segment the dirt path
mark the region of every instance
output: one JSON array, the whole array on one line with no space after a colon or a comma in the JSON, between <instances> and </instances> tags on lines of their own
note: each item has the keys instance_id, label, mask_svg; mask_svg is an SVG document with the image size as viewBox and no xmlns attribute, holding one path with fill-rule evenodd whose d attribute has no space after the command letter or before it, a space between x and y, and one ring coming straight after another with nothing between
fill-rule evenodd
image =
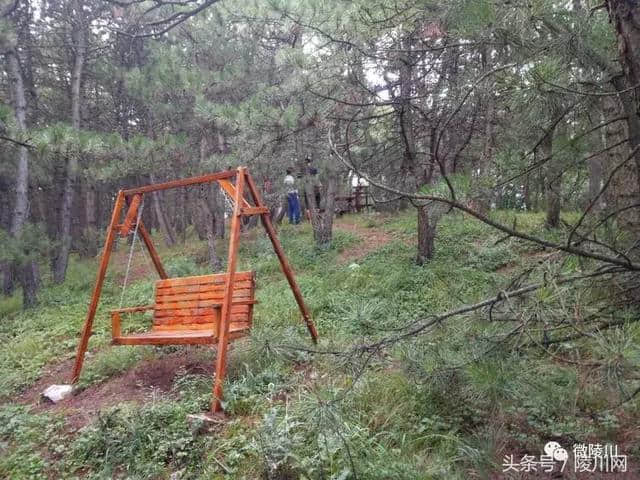
<instances>
[{"instance_id":1,"label":"dirt path","mask_svg":"<svg viewBox=\"0 0 640 480\"><path fill-rule=\"evenodd\" d=\"M48 386L66 378L74 360L67 360L49 367L38 381L18 397L18 403L33 405L35 411L64 412L68 430L76 430L90 423L101 409L127 402L141 404L159 398L173 397L172 387L174 379L185 374L200 374L213 375L213 351L209 352L188 348L180 351L142 361L135 366L98 384L89 387L56 404L46 403L41 400L40 393Z\"/></svg>"},{"instance_id":2,"label":"dirt path","mask_svg":"<svg viewBox=\"0 0 640 480\"><path fill-rule=\"evenodd\" d=\"M366 228L356 223L354 217L346 215L335 220L335 228L355 235L360 238L360 242L348 248L341 252L338 258L338 264L344 264L349 263L362 258L374 251L379 249L390 242L393 238L392 235L378 227Z\"/></svg>"}]
</instances>

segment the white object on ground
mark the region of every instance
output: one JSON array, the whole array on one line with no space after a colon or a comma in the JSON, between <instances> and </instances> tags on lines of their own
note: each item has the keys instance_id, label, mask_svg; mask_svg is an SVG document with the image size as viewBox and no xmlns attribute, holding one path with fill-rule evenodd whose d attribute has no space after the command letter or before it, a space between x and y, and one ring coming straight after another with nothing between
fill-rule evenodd
<instances>
[{"instance_id":1,"label":"white object on ground","mask_svg":"<svg viewBox=\"0 0 640 480\"><path fill-rule=\"evenodd\" d=\"M73 391L73 385L51 385L46 389L42 392L42 396L46 399L54 403L57 403L70 395Z\"/></svg>"}]
</instances>

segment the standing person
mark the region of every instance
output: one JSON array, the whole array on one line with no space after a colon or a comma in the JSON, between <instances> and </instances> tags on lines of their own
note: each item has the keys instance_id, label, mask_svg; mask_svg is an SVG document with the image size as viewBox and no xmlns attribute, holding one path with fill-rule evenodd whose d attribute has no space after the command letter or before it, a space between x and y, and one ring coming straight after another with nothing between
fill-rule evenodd
<instances>
[{"instance_id":1,"label":"standing person","mask_svg":"<svg viewBox=\"0 0 640 480\"><path fill-rule=\"evenodd\" d=\"M294 224L300 224L300 203L297 189L295 187L295 179L292 173L293 171L290 167L286 171L286 175L284 179L284 183L287 189L287 199L288 209L289 223Z\"/></svg>"},{"instance_id":2,"label":"standing person","mask_svg":"<svg viewBox=\"0 0 640 480\"><path fill-rule=\"evenodd\" d=\"M318 174L318 172L317 168L313 165L312 160L311 158L307 156L305 160L307 169L307 174L314 176Z\"/></svg>"}]
</instances>

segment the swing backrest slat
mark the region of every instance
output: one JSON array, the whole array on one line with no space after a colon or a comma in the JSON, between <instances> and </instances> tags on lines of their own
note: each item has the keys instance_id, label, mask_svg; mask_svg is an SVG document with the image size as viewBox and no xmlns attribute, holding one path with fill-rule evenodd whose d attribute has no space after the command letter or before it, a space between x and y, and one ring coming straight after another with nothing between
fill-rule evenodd
<instances>
[{"instance_id":1,"label":"swing backrest slat","mask_svg":"<svg viewBox=\"0 0 640 480\"><path fill-rule=\"evenodd\" d=\"M154 309L153 330L190 330L211 329L217 332L220 317L225 284L227 273L209 275L173 278L156 281L156 299ZM233 304L231 308L231 323L230 330L250 329L253 311L255 284L255 273L251 271L246 272L237 272L234 277Z\"/></svg>"}]
</instances>

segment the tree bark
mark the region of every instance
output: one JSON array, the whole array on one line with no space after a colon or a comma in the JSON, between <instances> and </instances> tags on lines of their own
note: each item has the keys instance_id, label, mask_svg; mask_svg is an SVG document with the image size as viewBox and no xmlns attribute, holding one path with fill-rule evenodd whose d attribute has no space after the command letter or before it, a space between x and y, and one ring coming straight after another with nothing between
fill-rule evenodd
<instances>
[{"instance_id":1,"label":"tree bark","mask_svg":"<svg viewBox=\"0 0 640 480\"><path fill-rule=\"evenodd\" d=\"M562 177L562 166L557 158L551 157L553 152L553 136L554 130L552 129L546 135L540 146L541 153L543 158L550 158L547 162L546 173L546 220L545 224L547 228L557 228L560 223L561 195Z\"/></svg>"},{"instance_id":2,"label":"tree bark","mask_svg":"<svg viewBox=\"0 0 640 480\"><path fill-rule=\"evenodd\" d=\"M638 203L636 170L633 162L625 162L629 154L628 147L623 143L628 136L628 131L625 127L626 123L622 122L615 122L603 127L602 143L606 150L601 160L605 177L611 179L609 186L604 193L604 198L606 202L606 211L613 214L619 225L623 229L637 234L640 230L640 208L627 208ZM603 113L606 118L620 114L623 108L620 102L616 97L608 96L603 99Z\"/></svg>"},{"instance_id":3,"label":"tree bark","mask_svg":"<svg viewBox=\"0 0 640 480\"><path fill-rule=\"evenodd\" d=\"M495 152L495 133L496 109L496 100L493 82L489 81L483 94L484 114L484 133L485 135L483 148L479 160L474 162L473 169L471 176L472 182L472 199L474 208L480 213L486 215L490 208L491 200L491 192L486 184L490 164ZM482 71L486 74L489 70L489 54L487 45L483 45L481 49L481 57Z\"/></svg>"},{"instance_id":4,"label":"tree bark","mask_svg":"<svg viewBox=\"0 0 640 480\"><path fill-rule=\"evenodd\" d=\"M337 187L337 181L338 175L330 165L326 176L325 187L321 199L321 205L317 205L314 188L315 187L310 180L316 177L306 175L305 190L308 192L307 199L309 203L309 210L315 244L318 248L325 249L330 247L332 240L332 232L335 204L335 198Z\"/></svg>"},{"instance_id":5,"label":"tree bark","mask_svg":"<svg viewBox=\"0 0 640 480\"><path fill-rule=\"evenodd\" d=\"M640 145L640 2L629 0L606 0L605 4L608 10L610 19L614 26L618 44L619 59L624 71L624 82L614 78L613 84L619 91L632 89L619 94L627 117L629 140L630 149L634 149ZM637 201L640 196L640 151L636 151L634 159L636 186L634 194Z\"/></svg>"},{"instance_id":6,"label":"tree bark","mask_svg":"<svg viewBox=\"0 0 640 480\"><path fill-rule=\"evenodd\" d=\"M483 149L479 160L471 176L473 180L474 200L474 206L479 213L486 215L490 208L491 196L491 191L482 183L487 181L489 166L495 151L495 118L496 114L495 97L493 92L489 92L486 97L487 101L485 119L485 136Z\"/></svg>"},{"instance_id":7,"label":"tree bark","mask_svg":"<svg viewBox=\"0 0 640 480\"><path fill-rule=\"evenodd\" d=\"M435 240L437 221L433 220L430 220L429 207L425 205L417 207L417 220L418 242L418 250L416 259L416 263L421 266L423 265L433 258L435 246Z\"/></svg>"},{"instance_id":8,"label":"tree bark","mask_svg":"<svg viewBox=\"0 0 640 480\"><path fill-rule=\"evenodd\" d=\"M97 198L96 187L89 178L85 178L85 215L86 225L84 238L85 244L85 251L87 256L92 258L96 256L98 251L97 234Z\"/></svg>"},{"instance_id":9,"label":"tree bark","mask_svg":"<svg viewBox=\"0 0 640 480\"><path fill-rule=\"evenodd\" d=\"M163 192L156 191L151 194L154 208L160 229L164 237L165 243L168 247L175 245L176 239L173 230L167 220L162 205L160 196ZM150 179L151 183L156 183L153 175L150 175Z\"/></svg>"},{"instance_id":10,"label":"tree bark","mask_svg":"<svg viewBox=\"0 0 640 480\"><path fill-rule=\"evenodd\" d=\"M8 296L12 295L14 291L15 285L14 264L11 262L3 262L0 266L3 275L2 286L3 295Z\"/></svg>"},{"instance_id":11,"label":"tree bark","mask_svg":"<svg viewBox=\"0 0 640 480\"><path fill-rule=\"evenodd\" d=\"M23 146L18 146L18 163L15 186L16 194L10 233L15 237L20 235L23 227L27 220L29 211L28 192L29 149ZM26 102L24 82L16 48L10 50L6 53L9 69L14 100L15 117L17 130L23 132L27 130L26 119L26 113L27 107Z\"/></svg>"},{"instance_id":12,"label":"tree bark","mask_svg":"<svg viewBox=\"0 0 640 480\"><path fill-rule=\"evenodd\" d=\"M431 182L438 153L436 146L437 132L435 128L431 128L430 157L426 165L420 165L418 160L414 128L414 115L411 103L413 84L413 60L411 52L413 42L410 36L403 41L403 49L408 53L403 57L399 59L400 104L399 117L400 134L404 144L403 167L413 173L416 189L419 190L422 186ZM416 261L419 265L424 265L429 259L433 258L435 243L436 219L430 222L430 206L422 206L417 208L417 229L418 243Z\"/></svg>"},{"instance_id":13,"label":"tree bark","mask_svg":"<svg viewBox=\"0 0 640 480\"><path fill-rule=\"evenodd\" d=\"M526 211L533 211L532 205L531 194L531 176L528 172L525 177L524 183L523 196L523 200Z\"/></svg>"},{"instance_id":14,"label":"tree bark","mask_svg":"<svg viewBox=\"0 0 640 480\"><path fill-rule=\"evenodd\" d=\"M220 187L217 183L216 183L211 186L211 194L209 198L210 209L214 217L215 225L215 232L216 238L224 238L225 234L225 199Z\"/></svg>"},{"instance_id":15,"label":"tree bark","mask_svg":"<svg viewBox=\"0 0 640 480\"><path fill-rule=\"evenodd\" d=\"M12 237L18 239L21 235L29 214L28 184L29 180L29 150L23 146L18 146L18 162L16 178L16 194L10 230ZM17 50L14 46L5 54L9 65L9 74L14 103L16 126L19 133L27 130L26 116L27 112L27 106L25 92L25 85ZM37 292L40 281L38 267L36 261L26 261L21 264L6 268L3 288L11 290L13 280L13 272L21 269L20 281L23 293L23 308L28 308L37 304Z\"/></svg>"},{"instance_id":16,"label":"tree bark","mask_svg":"<svg viewBox=\"0 0 640 480\"><path fill-rule=\"evenodd\" d=\"M37 294L40 284L39 268L37 262L33 261L27 261L21 267L21 284L23 292L23 309L31 308L37 305Z\"/></svg>"},{"instance_id":17,"label":"tree bark","mask_svg":"<svg viewBox=\"0 0 640 480\"><path fill-rule=\"evenodd\" d=\"M200 191L199 202L205 229L209 255L209 262L211 269L215 272L222 270L222 262L217 254L215 240L215 221L214 216L210 208L208 198L210 191L209 185L202 185Z\"/></svg>"},{"instance_id":18,"label":"tree bark","mask_svg":"<svg viewBox=\"0 0 640 480\"><path fill-rule=\"evenodd\" d=\"M71 246L71 235L72 209L78 165L78 155L72 152L67 158L66 173L62 201L60 225L60 247L54 264L53 279L54 283L60 284L65 280ZM72 41L75 48L74 63L71 78L71 121L73 129L79 130L81 126L81 119L80 115L82 98L81 90L86 53L86 32L84 23L79 25L72 25ZM82 6L80 1L76 0L73 6L78 19L82 17Z\"/></svg>"},{"instance_id":19,"label":"tree bark","mask_svg":"<svg viewBox=\"0 0 640 480\"><path fill-rule=\"evenodd\" d=\"M602 185L603 170L601 160L597 156L590 159L588 163L589 177L588 181L587 204L589 204L596 199ZM597 211L600 207L601 201L598 201L594 207Z\"/></svg>"},{"instance_id":20,"label":"tree bark","mask_svg":"<svg viewBox=\"0 0 640 480\"><path fill-rule=\"evenodd\" d=\"M178 236L179 236L181 244L186 242L187 218L186 212L187 196L186 189L183 188L173 192L175 195L175 215L170 218L175 218L175 222L173 225L173 229L176 235L173 240L177 240ZM165 220L168 226L171 223Z\"/></svg>"}]
</instances>

